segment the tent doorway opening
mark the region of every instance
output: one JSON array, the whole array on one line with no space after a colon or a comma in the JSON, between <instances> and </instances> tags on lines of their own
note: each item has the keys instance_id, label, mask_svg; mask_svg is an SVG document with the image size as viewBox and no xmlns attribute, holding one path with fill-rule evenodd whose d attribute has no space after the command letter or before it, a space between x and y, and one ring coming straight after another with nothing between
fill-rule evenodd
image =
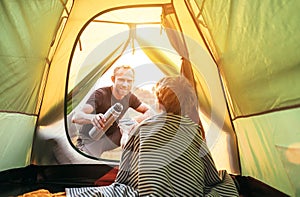
<instances>
[{"instance_id":1,"label":"tent doorway opening","mask_svg":"<svg viewBox=\"0 0 300 197\"><path fill-rule=\"evenodd\" d=\"M70 61L68 85L68 98L70 98L67 107L67 135L72 147L78 152L89 158L100 160L110 160L118 162L120 158L121 148L117 148L111 151L104 152L101 156L83 152L76 148L78 133L82 126L70 123L74 111L79 109L86 101L91 93L97 88L112 85L111 77L113 69L117 66L122 65L130 65L135 69L136 77L133 92L144 102L154 109L154 99L153 88L156 82L164 76L176 75L180 75L183 58L172 45L166 31L161 23L162 7L146 8L140 8L129 8L122 10L116 10L102 14L89 22L78 37L77 41L74 45L74 53ZM199 114L203 125L208 145L211 149L212 153L215 157L216 163L219 168L231 169L232 164L230 160L229 151L231 149L230 136L215 124L205 115L199 109ZM147 11L151 12L148 19L142 22L135 18L125 17L110 17L117 16L121 13L131 13L140 12L146 15ZM129 110L124 117L126 118L135 115L134 110Z\"/></svg>"}]
</instances>

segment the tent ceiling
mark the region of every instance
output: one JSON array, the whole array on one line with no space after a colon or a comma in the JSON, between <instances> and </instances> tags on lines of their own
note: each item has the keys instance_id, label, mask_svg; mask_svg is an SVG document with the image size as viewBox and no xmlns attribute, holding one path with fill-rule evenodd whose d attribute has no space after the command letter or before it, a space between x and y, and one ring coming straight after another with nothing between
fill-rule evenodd
<instances>
[{"instance_id":1,"label":"tent ceiling","mask_svg":"<svg viewBox=\"0 0 300 197\"><path fill-rule=\"evenodd\" d=\"M161 7L139 7L137 8L131 8L119 9L108 12L103 14L98 17L95 18L95 20L114 22L123 23L160 23L161 19L160 16L162 11Z\"/></svg>"}]
</instances>

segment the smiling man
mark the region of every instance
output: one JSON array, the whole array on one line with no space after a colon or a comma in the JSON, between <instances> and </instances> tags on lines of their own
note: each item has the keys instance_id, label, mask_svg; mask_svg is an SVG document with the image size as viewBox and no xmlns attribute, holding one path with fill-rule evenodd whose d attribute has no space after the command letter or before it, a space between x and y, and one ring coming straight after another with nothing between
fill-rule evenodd
<instances>
[{"instance_id":1,"label":"smiling man","mask_svg":"<svg viewBox=\"0 0 300 197\"><path fill-rule=\"evenodd\" d=\"M138 123L140 122L152 114L152 110L144 103L139 100L131 91L135 76L135 72L133 68L124 64L122 66L116 67L111 78L114 85L100 88L93 92L87 101L83 106L80 111L73 116L72 122L83 125L79 132L76 146L81 150L93 156L100 157L103 152L114 149L120 146L120 142L122 137L122 133L118 125L118 123L128 109L131 108L142 114L133 118ZM99 140L92 139L89 133L94 127L99 131L104 128L106 120L103 114L116 103L120 103L123 107L123 110L117 119Z\"/></svg>"}]
</instances>

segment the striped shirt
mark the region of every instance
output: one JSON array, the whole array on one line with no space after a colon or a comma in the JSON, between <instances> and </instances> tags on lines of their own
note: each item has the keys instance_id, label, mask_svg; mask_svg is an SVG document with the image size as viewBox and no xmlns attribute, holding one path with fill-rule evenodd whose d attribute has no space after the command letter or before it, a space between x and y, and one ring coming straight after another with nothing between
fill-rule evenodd
<instances>
[{"instance_id":1,"label":"striped shirt","mask_svg":"<svg viewBox=\"0 0 300 197\"><path fill-rule=\"evenodd\" d=\"M66 188L67 196L74 196L78 197L85 196L105 196L109 197L116 196L187 196L239 196L237 190L233 181L224 169L222 172L217 170L206 143L202 140L200 127L190 119L186 117L169 114L159 114L142 122L134 131L124 148L121 159L119 171L115 182L109 186L78 188Z\"/></svg>"}]
</instances>

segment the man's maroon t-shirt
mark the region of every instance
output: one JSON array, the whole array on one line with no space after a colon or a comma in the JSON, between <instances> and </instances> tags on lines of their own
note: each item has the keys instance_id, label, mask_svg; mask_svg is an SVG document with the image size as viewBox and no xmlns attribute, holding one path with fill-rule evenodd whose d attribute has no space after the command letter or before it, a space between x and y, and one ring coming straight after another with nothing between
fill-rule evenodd
<instances>
[{"instance_id":1,"label":"man's maroon t-shirt","mask_svg":"<svg viewBox=\"0 0 300 197\"><path fill-rule=\"evenodd\" d=\"M123 105L123 110L117 120L113 124L106 132L105 135L107 135L115 144L119 146L120 144L121 135L120 130L118 126L118 122L122 117L128 109L130 107L134 109L138 108L140 106L141 102L134 94L130 93L126 95L123 99L119 100L115 98L112 94L112 87L105 87L97 89L94 93L93 91L92 95L89 98L86 103L91 105L93 106L95 110L93 113L96 114L102 113L103 114L112 106L116 103L119 103ZM93 124L87 124L89 125L84 125L80 131L80 137L83 141L84 144L86 144L93 141L89 136L89 132L92 127L93 129Z\"/></svg>"}]
</instances>

